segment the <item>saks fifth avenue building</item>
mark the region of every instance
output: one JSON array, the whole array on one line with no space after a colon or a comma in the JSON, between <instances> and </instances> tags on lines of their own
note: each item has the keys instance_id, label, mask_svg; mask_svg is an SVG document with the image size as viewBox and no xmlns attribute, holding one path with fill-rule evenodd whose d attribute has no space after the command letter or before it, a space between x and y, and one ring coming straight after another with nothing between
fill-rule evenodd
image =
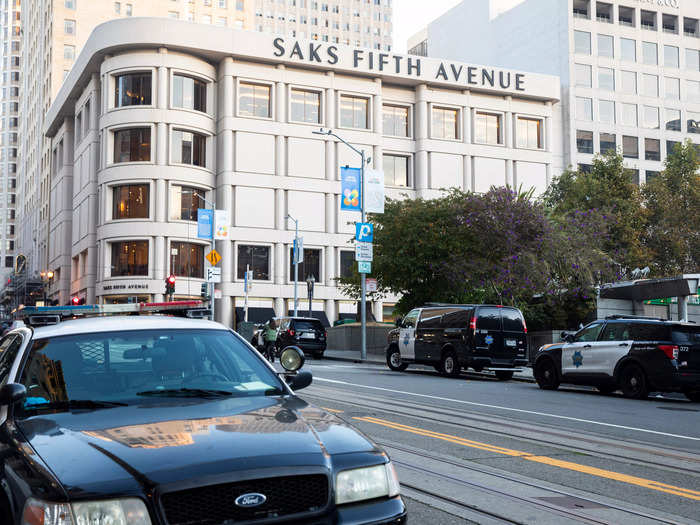
<instances>
[{"instance_id":1,"label":"saks fifth avenue building","mask_svg":"<svg viewBox=\"0 0 700 525\"><path fill-rule=\"evenodd\" d=\"M340 210L340 166L359 167L359 156L334 138L312 134L320 127L330 128L371 157L371 167L383 170L388 198L432 198L450 186L482 193L494 184L543 190L560 169L562 155L552 129L561 129L558 77L341 46L163 19L133 18L107 22L94 30L49 111L45 133L51 142L50 230L48 267L56 274L49 295L64 305L75 295L92 304L164 300L165 277L177 275L175 298L198 298L206 272L209 242L197 238L197 208L227 209L231 221L230 240L216 242L223 277L216 306L217 320L229 325L244 301L244 271L249 265L254 277L248 304L263 315L284 315L294 307L292 252L294 224L287 216L298 220L305 251L299 274L300 311L307 311L305 278L312 274L316 280L313 308L331 322L356 310L355 303L339 291L335 279L352 271L354 260L352 238L359 213ZM396 298L389 297L372 305L378 320L390 313Z\"/></svg>"}]
</instances>

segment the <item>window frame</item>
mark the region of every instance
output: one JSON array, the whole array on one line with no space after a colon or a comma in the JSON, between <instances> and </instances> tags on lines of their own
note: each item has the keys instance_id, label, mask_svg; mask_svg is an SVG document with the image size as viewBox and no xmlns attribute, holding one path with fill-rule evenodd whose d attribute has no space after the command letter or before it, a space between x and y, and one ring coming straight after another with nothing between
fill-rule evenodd
<instances>
[{"instance_id":1,"label":"window frame","mask_svg":"<svg viewBox=\"0 0 700 525\"><path fill-rule=\"evenodd\" d=\"M464 117L461 106L457 106L448 104L433 103L429 103L428 111L430 138L434 140L439 140L455 142L462 142L463 132L463 125ZM456 138L442 137L437 136L433 124L433 111L436 109L454 111L457 113L455 126Z\"/></svg>"},{"instance_id":2,"label":"window frame","mask_svg":"<svg viewBox=\"0 0 700 525\"><path fill-rule=\"evenodd\" d=\"M413 105L401 102L384 101L382 103L382 128L381 132L382 136L396 138L409 139L413 139ZM384 128L383 112L385 107L403 108L407 110L407 135L400 135L386 134Z\"/></svg>"},{"instance_id":3,"label":"window frame","mask_svg":"<svg viewBox=\"0 0 700 525\"><path fill-rule=\"evenodd\" d=\"M536 151L545 151L547 143L546 130L546 118L541 116L521 113L517 113L513 115L514 121L514 128L515 134L513 147L517 149ZM525 147L518 146L518 124L521 119L529 121L537 121L540 123L538 141L541 145L537 148Z\"/></svg>"},{"instance_id":4,"label":"window frame","mask_svg":"<svg viewBox=\"0 0 700 525\"><path fill-rule=\"evenodd\" d=\"M271 121L275 120L276 110L275 84L272 82L264 80L245 77L237 77L236 82L235 102L236 116L238 118L254 119L266 121ZM269 111L269 115L266 117L242 114L240 105L241 95L241 85L243 84L269 87L270 92Z\"/></svg>"},{"instance_id":5,"label":"window frame","mask_svg":"<svg viewBox=\"0 0 700 525\"><path fill-rule=\"evenodd\" d=\"M353 269L354 271L354 263L356 262L354 258L356 253L352 250L345 249L340 247L337 251L337 257L336 264L337 264L336 268L338 269L337 274L335 277L339 279L344 278L342 274L342 260L341 253L348 253L352 256ZM352 276L352 271L351 274Z\"/></svg>"},{"instance_id":6,"label":"window frame","mask_svg":"<svg viewBox=\"0 0 700 525\"><path fill-rule=\"evenodd\" d=\"M175 166L184 166L190 168L196 168L211 171L209 155L211 149L209 146L212 139L211 135L201 130L196 131L191 128L186 129L172 125L169 130L169 147L170 153L169 164ZM173 142L175 132L188 133L194 134L193 135L192 163L178 162L174 161L175 150ZM204 165L194 164L194 136L198 136L204 138Z\"/></svg>"},{"instance_id":7,"label":"window frame","mask_svg":"<svg viewBox=\"0 0 700 525\"><path fill-rule=\"evenodd\" d=\"M338 124L337 128L360 131L374 132L373 125L374 121L373 108L373 94L365 94L344 90L342 91L338 90L336 97L336 121ZM343 97L348 97L356 99L363 99L367 101L366 127L351 127L342 125L341 120L341 111L342 113L341 103Z\"/></svg>"},{"instance_id":8,"label":"window frame","mask_svg":"<svg viewBox=\"0 0 700 525\"><path fill-rule=\"evenodd\" d=\"M157 77L155 68L143 67L145 68L122 68L115 70L109 72L109 89L108 111L112 111L132 109L136 108L140 109L145 108L156 108L157 89L156 82ZM117 79L120 75L139 74L151 73L151 104L127 105L116 106L116 100L118 83Z\"/></svg>"},{"instance_id":9,"label":"window frame","mask_svg":"<svg viewBox=\"0 0 700 525\"><path fill-rule=\"evenodd\" d=\"M108 129L109 135L109 140L108 159L107 166L116 166L140 164L143 165L151 165L155 164L154 145L156 139L155 126L153 123L142 123L136 122L127 124L115 126ZM116 133L130 129L146 129L146 128L150 130L150 138L149 161L142 160L132 161L115 162L114 159L116 143Z\"/></svg>"},{"instance_id":10,"label":"window frame","mask_svg":"<svg viewBox=\"0 0 700 525\"><path fill-rule=\"evenodd\" d=\"M204 259L205 251L210 244L206 242L201 242L196 239L191 238L171 237L168 240L168 249L167 253L168 261L167 265L168 269L168 275L175 275L177 278L188 279L204 280L206 276L206 272ZM179 249L177 256L172 255L173 244L176 243L197 246L202 249L202 257L201 264L202 276L200 277L193 275L192 276L179 274L175 272L175 264L174 257L178 257L180 256Z\"/></svg>"},{"instance_id":11,"label":"window frame","mask_svg":"<svg viewBox=\"0 0 700 525\"><path fill-rule=\"evenodd\" d=\"M184 188L191 188L199 191L205 199L208 199L208 193L213 191L211 188L201 187L194 183L187 181L171 181L168 186L168 199L167 222L175 222L192 224L197 222L197 218L190 220L181 218L182 205L180 199L180 218L176 219L172 218L173 209L172 204L173 195L172 194L175 187ZM179 196L182 196L181 191Z\"/></svg>"},{"instance_id":12,"label":"window frame","mask_svg":"<svg viewBox=\"0 0 700 525\"><path fill-rule=\"evenodd\" d=\"M170 77L169 109L181 111L187 111L197 114L213 115L210 109L212 105L212 88L214 79L190 71L177 69L171 69L169 73ZM205 83L205 111L181 106L176 106L174 102L175 91L174 88L174 82L177 75L186 78L188 78Z\"/></svg>"},{"instance_id":13,"label":"window frame","mask_svg":"<svg viewBox=\"0 0 700 525\"><path fill-rule=\"evenodd\" d=\"M412 164L413 157L411 153L395 151L384 151L382 159L382 170L383 166L384 158L388 156L393 157L398 157L406 159L406 186L386 185L386 175L385 178L385 187L401 189L413 189L413 179Z\"/></svg>"},{"instance_id":14,"label":"window frame","mask_svg":"<svg viewBox=\"0 0 700 525\"><path fill-rule=\"evenodd\" d=\"M151 181L145 179L143 180L122 180L117 182L111 183L107 186L109 203L105 208L108 215L106 219L109 222L150 221L153 216L153 194ZM129 186L145 186L148 192L147 197L148 201L146 207L148 212L146 217L138 218L115 218L114 214L115 198L114 194L117 189Z\"/></svg>"},{"instance_id":15,"label":"window frame","mask_svg":"<svg viewBox=\"0 0 700 525\"><path fill-rule=\"evenodd\" d=\"M108 269L110 274L104 277L112 280L117 279L121 280L139 278L147 279L151 277L152 272L151 263L153 259L153 244L150 237L135 236L137 237L131 237L110 239L107 243L109 247L109 255L110 263ZM136 242L145 242L147 247L148 262L147 263L147 270L145 274L127 275L113 275L114 262L113 253L115 244L132 243Z\"/></svg>"},{"instance_id":16,"label":"window frame","mask_svg":"<svg viewBox=\"0 0 700 525\"><path fill-rule=\"evenodd\" d=\"M239 278L238 274L239 254L239 248L243 246L265 247L269 249L268 256L268 271L269 277L267 280L263 279L255 279L255 272L253 281L263 283L274 283L275 267L275 244L260 242L237 241L234 243L235 253L235 263L233 267L234 271L234 282L244 282L245 278Z\"/></svg>"},{"instance_id":17,"label":"window frame","mask_svg":"<svg viewBox=\"0 0 700 525\"><path fill-rule=\"evenodd\" d=\"M310 126L316 126L323 125L326 121L326 107L325 90L319 87L309 86L298 84L289 84L287 87L287 121L291 123ZM299 91L313 93L319 96L319 117L317 122L302 121L293 119L292 106L292 95L293 91Z\"/></svg>"},{"instance_id":18,"label":"window frame","mask_svg":"<svg viewBox=\"0 0 700 525\"><path fill-rule=\"evenodd\" d=\"M323 246L311 245L310 246L304 245L303 250L315 250L319 252L319 275L315 275L315 285L325 285L325 263L325 249ZM289 244L286 248L286 267L285 272L288 273L287 278L287 284L294 284L294 266L292 256L293 258L293 245ZM305 278L300 270L298 283L303 283ZM299 264L302 266L303 262Z\"/></svg>"}]
</instances>

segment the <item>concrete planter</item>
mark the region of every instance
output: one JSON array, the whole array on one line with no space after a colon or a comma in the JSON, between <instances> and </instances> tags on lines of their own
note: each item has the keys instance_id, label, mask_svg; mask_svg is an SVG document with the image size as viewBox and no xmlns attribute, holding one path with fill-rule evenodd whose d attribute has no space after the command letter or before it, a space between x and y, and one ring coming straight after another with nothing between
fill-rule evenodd
<instances>
[{"instance_id":1,"label":"concrete planter","mask_svg":"<svg viewBox=\"0 0 700 525\"><path fill-rule=\"evenodd\" d=\"M328 329L327 348L333 350L353 352L359 354L361 347L361 326L358 322L334 327ZM387 344L387 337L389 332L394 328L392 325L377 323L367 323L367 355L384 356Z\"/></svg>"}]
</instances>

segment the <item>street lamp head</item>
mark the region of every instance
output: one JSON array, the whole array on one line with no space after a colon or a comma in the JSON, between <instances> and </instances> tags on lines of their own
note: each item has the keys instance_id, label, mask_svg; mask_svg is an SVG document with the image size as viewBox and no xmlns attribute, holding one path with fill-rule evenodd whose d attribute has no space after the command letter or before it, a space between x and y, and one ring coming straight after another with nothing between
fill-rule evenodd
<instances>
[{"instance_id":1,"label":"street lamp head","mask_svg":"<svg viewBox=\"0 0 700 525\"><path fill-rule=\"evenodd\" d=\"M330 129L326 130L322 127L317 131L313 131L312 134L323 135L330 135L332 134L332 130Z\"/></svg>"},{"instance_id":2,"label":"street lamp head","mask_svg":"<svg viewBox=\"0 0 700 525\"><path fill-rule=\"evenodd\" d=\"M52 279L54 276L54 272L52 271L48 271L47 274L46 273L48 279Z\"/></svg>"}]
</instances>

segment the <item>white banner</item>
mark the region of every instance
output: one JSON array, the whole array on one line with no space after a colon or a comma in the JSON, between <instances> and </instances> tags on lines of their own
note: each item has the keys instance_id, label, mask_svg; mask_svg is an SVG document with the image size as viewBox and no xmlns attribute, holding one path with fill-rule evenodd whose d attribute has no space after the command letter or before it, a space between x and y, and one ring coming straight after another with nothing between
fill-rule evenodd
<instances>
[{"instance_id":1,"label":"white banner","mask_svg":"<svg viewBox=\"0 0 700 525\"><path fill-rule=\"evenodd\" d=\"M230 223L229 214L228 210L216 210L214 216L214 240L228 240L229 238Z\"/></svg>"},{"instance_id":2,"label":"white banner","mask_svg":"<svg viewBox=\"0 0 700 525\"><path fill-rule=\"evenodd\" d=\"M384 172L380 170L366 169L365 172L365 196L366 200L365 205L365 211L368 213L384 213L385 188L384 187Z\"/></svg>"}]
</instances>

